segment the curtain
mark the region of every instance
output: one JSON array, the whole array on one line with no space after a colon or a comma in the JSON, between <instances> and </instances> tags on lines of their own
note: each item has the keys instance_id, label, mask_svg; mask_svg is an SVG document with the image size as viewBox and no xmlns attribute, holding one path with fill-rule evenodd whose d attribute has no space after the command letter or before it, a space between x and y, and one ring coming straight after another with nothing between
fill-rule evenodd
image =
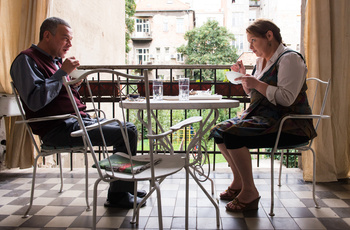
<instances>
[{"instance_id":1,"label":"curtain","mask_svg":"<svg viewBox=\"0 0 350 230\"><path fill-rule=\"evenodd\" d=\"M29 48L32 43L38 43L40 26L42 22L47 16L47 11L50 0L0 0L0 21L1 25L0 40L1 53L0 72L0 92L8 93L12 93L11 86L10 87L11 78L9 73L12 62L19 52L27 48ZM25 168L33 166L33 147L30 143L30 140L23 125L15 125L15 121L21 118L18 117L10 117L5 118L6 128L6 138L7 142L6 151L6 166L10 168L16 167Z\"/></svg>"},{"instance_id":2,"label":"curtain","mask_svg":"<svg viewBox=\"0 0 350 230\"><path fill-rule=\"evenodd\" d=\"M319 182L328 182L349 177L350 163L350 135L349 115L350 105L349 97L350 95L350 67L349 63L350 49L350 1L346 0L308 0L306 7L305 35L304 39L306 61L309 68L308 77L317 77L323 80L331 79L331 88L326 107L325 114L330 115L331 119L323 120L318 130L318 136L314 141L313 146L316 152L316 180ZM312 153L307 152L302 155L304 179L307 181L312 181ZM320 108L322 95L318 95L319 101L316 105ZM314 92L314 89L310 88L309 93Z\"/></svg>"}]
</instances>

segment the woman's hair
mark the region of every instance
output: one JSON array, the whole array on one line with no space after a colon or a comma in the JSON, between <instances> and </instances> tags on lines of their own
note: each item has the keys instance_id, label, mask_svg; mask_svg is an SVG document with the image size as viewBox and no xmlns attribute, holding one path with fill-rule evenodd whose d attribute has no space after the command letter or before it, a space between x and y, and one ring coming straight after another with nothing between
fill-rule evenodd
<instances>
[{"instance_id":1,"label":"woman's hair","mask_svg":"<svg viewBox=\"0 0 350 230\"><path fill-rule=\"evenodd\" d=\"M46 19L45 19L40 28L40 34L39 36L40 42L43 38L44 34L45 31L49 31L52 35L55 35L56 33L57 26L61 24L70 28L71 28L69 24L64 20L60 18L54 17L50 17Z\"/></svg>"},{"instance_id":2,"label":"woman's hair","mask_svg":"<svg viewBox=\"0 0 350 230\"><path fill-rule=\"evenodd\" d=\"M266 38L266 34L268 31L272 31L274 37L280 45L281 42L282 44L282 38L281 36L279 27L276 26L272 21L264 19L259 19L254 22L254 23L247 27L246 32L254 35L258 37Z\"/></svg>"}]
</instances>

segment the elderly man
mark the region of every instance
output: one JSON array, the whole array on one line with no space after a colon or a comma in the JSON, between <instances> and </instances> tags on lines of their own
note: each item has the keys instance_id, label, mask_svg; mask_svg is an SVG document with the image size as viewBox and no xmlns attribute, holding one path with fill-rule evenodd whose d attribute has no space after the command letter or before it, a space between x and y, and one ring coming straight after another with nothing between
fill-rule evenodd
<instances>
[{"instance_id":1,"label":"elderly man","mask_svg":"<svg viewBox=\"0 0 350 230\"><path fill-rule=\"evenodd\" d=\"M73 33L69 24L62 19L55 17L51 17L46 19L42 24L40 30L40 42L21 52L16 58L12 64L10 72L11 76L21 98L27 118L31 118L71 113L75 113L63 84L62 77L67 76L80 65L78 60L74 57L69 57L63 60L72 45ZM70 136L71 132L79 129L78 121L71 119L30 123L33 132L41 137L42 141L47 145L52 146L78 146L83 145L82 138L74 138ZM133 192L133 182L116 181L111 183L109 188L107 200L105 206L109 207L132 208L134 199ZM126 149L119 125L116 122L103 127L107 145L112 146L114 151L126 152ZM96 119L92 119L83 111L87 108L81 101L78 91L79 83L73 90L81 114L86 124L96 123ZM130 146L132 153L136 155L137 139L137 131L135 126L131 123L127 123ZM92 144L98 146L103 144L99 135L99 130L89 132ZM146 191L139 191L137 195L140 197L146 196ZM137 199L138 203L142 199Z\"/></svg>"}]
</instances>

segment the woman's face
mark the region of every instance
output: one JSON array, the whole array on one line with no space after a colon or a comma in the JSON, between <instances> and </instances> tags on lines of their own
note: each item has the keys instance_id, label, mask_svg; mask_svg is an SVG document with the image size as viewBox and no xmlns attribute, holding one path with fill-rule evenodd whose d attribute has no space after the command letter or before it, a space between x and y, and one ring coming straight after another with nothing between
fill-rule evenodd
<instances>
[{"instance_id":1,"label":"woman's face","mask_svg":"<svg viewBox=\"0 0 350 230\"><path fill-rule=\"evenodd\" d=\"M250 49L255 53L257 57L266 57L269 46L268 45L268 40L269 39L256 36L250 33L247 33L247 39L250 44Z\"/></svg>"}]
</instances>

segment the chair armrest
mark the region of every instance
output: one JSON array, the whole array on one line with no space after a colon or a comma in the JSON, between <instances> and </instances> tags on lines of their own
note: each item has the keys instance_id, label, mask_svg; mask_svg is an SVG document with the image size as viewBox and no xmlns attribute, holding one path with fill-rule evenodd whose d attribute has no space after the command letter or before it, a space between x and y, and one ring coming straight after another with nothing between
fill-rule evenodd
<instances>
[{"instance_id":1,"label":"chair armrest","mask_svg":"<svg viewBox=\"0 0 350 230\"><path fill-rule=\"evenodd\" d=\"M285 120L290 119L317 119L321 118L322 119L327 119L331 117L328 115L320 115L310 114L306 115L305 113L305 115L301 114L290 114L290 115L285 116L281 123L282 124Z\"/></svg>"},{"instance_id":2,"label":"chair armrest","mask_svg":"<svg viewBox=\"0 0 350 230\"><path fill-rule=\"evenodd\" d=\"M103 126L109 124L113 122L116 122L121 123L116 119L107 119L109 120L104 120L100 122L101 126ZM71 133L72 138L73 137L79 137L83 135L83 130L78 130ZM89 131L94 129L99 128L99 123L96 123L88 126L86 126L86 130Z\"/></svg>"},{"instance_id":3,"label":"chair armrest","mask_svg":"<svg viewBox=\"0 0 350 230\"><path fill-rule=\"evenodd\" d=\"M33 118L25 120L18 121L14 122L17 124L26 123L39 122L44 121L57 120L61 120L71 118L78 118L74 115L70 114L65 114L63 115L49 116L37 118Z\"/></svg>"},{"instance_id":4,"label":"chair armrest","mask_svg":"<svg viewBox=\"0 0 350 230\"><path fill-rule=\"evenodd\" d=\"M153 139L160 139L176 131L192 124L198 122L202 120L202 117L198 116L194 117L188 118L182 121L171 127L170 126L170 130L164 132L159 134L146 135L148 138Z\"/></svg>"},{"instance_id":5,"label":"chair armrest","mask_svg":"<svg viewBox=\"0 0 350 230\"><path fill-rule=\"evenodd\" d=\"M160 139L174 132L173 130L168 130L168 131L158 134L151 134L153 135L147 134L146 136L147 138L152 139Z\"/></svg>"},{"instance_id":6,"label":"chair armrest","mask_svg":"<svg viewBox=\"0 0 350 230\"><path fill-rule=\"evenodd\" d=\"M272 151L272 155L277 149L277 148L279 141L280 135L282 131L283 126L285 121L289 119L327 119L331 117L328 115L309 114L291 114L286 116L281 120L281 121L279 125L279 129L278 130L274 147Z\"/></svg>"},{"instance_id":7,"label":"chair armrest","mask_svg":"<svg viewBox=\"0 0 350 230\"><path fill-rule=\"evenodd\" d=\"M202 120L202 117L198 116L194 117L187 118L187 119L182 121L171 127L170 126L170 130L176 131L177 130L182 129L182 128L194 123L196 123Z\"/></svg>"},{"instance_id":8,"label":"chair armrest","mask_svg":"<svg viewBox=\"0 0 350 230\"><path fill-rule=\"evenodd\" d=\"M106 115L104 111L100 109L96 109L96 112L101 112L103 114L103 118L106 118ZM95 110L93 109L88 110L84 111L84 112L88 113L91 112L95 112Z\"/></svg>"}]
</instances>

